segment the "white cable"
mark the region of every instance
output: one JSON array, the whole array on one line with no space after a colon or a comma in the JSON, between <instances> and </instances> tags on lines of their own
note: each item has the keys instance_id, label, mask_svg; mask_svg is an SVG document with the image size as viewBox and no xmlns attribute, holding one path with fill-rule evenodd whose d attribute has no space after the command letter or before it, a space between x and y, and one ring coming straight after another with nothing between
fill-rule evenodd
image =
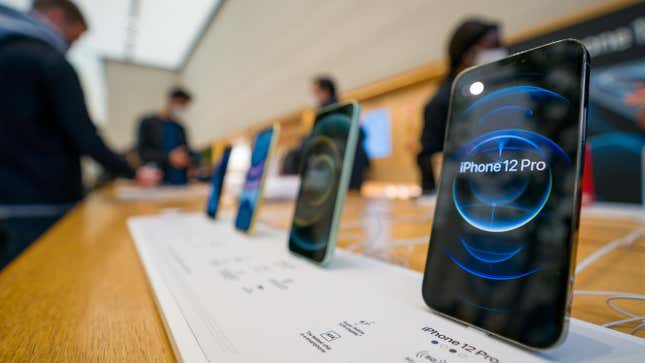
<instances>
[{"instance_id":1,"label":"white cable","mask_svg":"<svg viewBox=\"0 0 645 363\"><path fill-rule=\"evenodd\" d=\"M615 296L609 297L606 301L606 303L610 309L611 309L620 314L630 317L635 317L636 315L629 312L619 307L614 304L613 303L614 300L634 300L645 301L645 296L625 296L617 295Z\"/></svg>"},{"instance_id":2,"label":"white cable","mask_svg":"<svg viewBox=\"0 0 645 363\"><path fill-rule=\"evenodd\" d=\"M393 240L385 246L378 248L370 248L369 251L371 253L377 253L386 252L391 249L403 247L409 247L428 243L429 239L428 237L421 237L419 238L413 238L407 239Z\"/></svg>"},{"instance_id":3,"label":"white cable","mask_svg":"<svg viewBox=\"0 0 645 363\"><path fill-rule=\"evenodd\" d=\"M574 295L602 296L607 296L606 303L610 309L622 315L629 317L636 317L636 315L625 310L613 304L613 300L632 300L645 301L645 295L632 294L612 291L599 291L579 290L575 290Z\"/></svg>"},{"instance_id":4,"label":"white cable","mask_svg":"<svg viewBox=\"0 0 645 363\"><path fill-rule=\"evenodd\" d=\"M645 295L634 294L612 291L601 291L579 290L575 290L573 295L602 296L607 296L606 302L609 308L622 315L623 315L629 318L610 322L602 325L607 328L633 322L642 322L629 332L631 335L635 335L641 330L645 329L645 317L640 317L621 308L613 304L613 300L632 300L645 301Z\"/></svg>"},{"instance_id":5,"label":"white cable","mask_svg":"<svg viewBox=\"0 0 645 363\"><path fill-rule=\"evenodd\" d=\"M612 291L588 290L574 290L574 295L602 296L609 296L607 297L619 296L627 298L642 300L645 300L645 295L635 294L622 292Z\"/></svg>"},{"instance_id":6,"label":"white cable","mask_svg":"<svg viewBox=\"0 0 645 363\"><path fill-rule=\"evenodd\" d=\"M604 246L594 253L579 263L577 265L575 272L576 275L582 271L602 257L612 251L620 247L625 247L631 245L643 235L645 235L645 227L636 230L624 237L613 241Z\"/></svg>"},{"instance_id":7,"label":"white cable","mask_svg":"<svg viewBox=\"0 0 645 363\"><path fill-rule=\"evenodd\" d=\"M608 328L616 326L634 322L641 322L645 321L645 316L638 316L636 317L630 318L616 321L604 324L601 326Z\"/></svg>"},{"instance_id":8,"label":"white cable","mask_svg":"<svg viewBox=\"0 0 645 363\"><path fill-rule=\"evenodd\" d=\"M383 234L384 229L382 225L383 223L383 216L370 216L369 221L376 221L376 225L378 229L376 231L375 236L366 240L362 240L358 233L349 234L350 238L355 238L358 240L356 242L352 243L345 248L348 251L353 252L357 252L361 247L364 251L364 254L366 254L371 244L380 239L382 233ZM354 223L349 228L363 227L363 229L368 228L367 224L369 223L367 219L362 220ZM342 238L348 238L348 234L344 234ZM342 230L342 224L341 227Z\"/></svg>"},{"instance_id":9,"label":"white cable","mask_svg":"<svg viewBox=\"0 0 645 363\"><path fill-rule=\"evenodd\" d=\"M630 332L631 335L635 335L641 330L645 329L645 322L643 322L635 328Z\"/></svg>"},{"instance_id":10,"label":"white cable","mask_svg":"<svg viewBox=\"0 0 645 363\"><path fill-rule=\"evenodd\" d=\"M382 220L388 219L389 223L398 222L416 223L421 224L426 223L431 220L433 216L429 215L420 215L422 216L415 215L393 216L394 215L367 214L369 215L363 216L361 220L341 223L340 228L341 230L362 228L366 227L365 224L367 224L366 220L370 218L376 218Z\"/></svg>"},{"instance_id":11,"label":"white cable","mask_svg":"<svg viewBox=\"0 0 645 363\"><path fill-rule=\"evenodd\" d=\"M604 324L603 326L608 328L619 325L635 322L641 323L629 333L633 335L645 328L645 317L640 317L621 308L615 305L612 301L619 300L632 300L645 301L645 295L632 294L612 291L599 291L577 290L573 294L578 295L603 296L609 297L605 300L607 305L611 310L629 318ZM576 268L575 273L577 275L589 266L612 251L621 247L627 247L635 243L641 236L645 235L645 227L634 230L624 237L613 241L607 244L579 263Z\"/></svg>"}]
</instances>

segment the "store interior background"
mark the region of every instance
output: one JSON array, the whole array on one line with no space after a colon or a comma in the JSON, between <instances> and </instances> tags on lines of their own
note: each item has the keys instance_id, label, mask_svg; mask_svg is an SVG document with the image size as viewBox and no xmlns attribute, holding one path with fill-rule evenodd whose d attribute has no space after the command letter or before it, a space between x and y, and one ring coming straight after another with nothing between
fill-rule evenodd
<instances>
[{"instance_id":1,"label":"store interior background","mask_svg":"<svg viewBox=\"0 0 645 363\"><path fill-rule=\"evenodd\" d=\"M91 32L69 55L80 71L94 118L111 145L124 152L133 145L136 121L143 114L159 108L168 88L181 83L197 97L184 122L195 145L216 160L225 144L248 145L254 132L274 122L282 124L282 132L278 155L297 145L311 126L314 111L307 104L311 77L318 74L331 74L337 79L343 99L356 99L361 102L364 118L372 112L381 113L374 118L389 125L390 148L373 161L367 181L381 185L395 184L415 188L419 179L415 158L417 143L422 124L422 109L446 71L443 57L448 36L458 22L473 14L501 22L507 44L520 43L580 21L638 3L634 1L580 0L563 1L549 0L538 1L518 0L511 4L506 0L475 1L465 0L442 1L410 0L393 3L388 0L292 0L270 1L233 0L193 0L182 2L167 0L77 0L78 4L89 17ZM30 0L8 0L14 7L28 8Z\"/></svg>"}]
</instances>

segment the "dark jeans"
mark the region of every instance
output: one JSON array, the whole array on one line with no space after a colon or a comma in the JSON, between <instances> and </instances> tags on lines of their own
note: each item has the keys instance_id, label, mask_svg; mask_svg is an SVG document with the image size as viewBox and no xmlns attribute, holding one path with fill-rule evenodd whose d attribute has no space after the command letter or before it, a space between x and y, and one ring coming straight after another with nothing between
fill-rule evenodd
<instances>
[{"instance_id":1,"label":"dark jeans","mask_svg":"<svg viewBox=\"0 0 645 363\"><path fill-rule=\"evenodd\" d=\"M421 174L421 181L423 194L430 194L435 192L436 188L434 175L432 161L432 153L420 153L417 158L417 163L419 167Z\"/></svg>"},{"instance_id":2,"label":"dark jeans","mask_svg":"<svg viewBox=\"0 0 645 363\"><path fill-rule=\"evenodd\" d=\"M0 219L0 271L20 254L24 250L62 217L62 214L57 216L37 217L21 217Z\"/></svg>"}]
</instances>

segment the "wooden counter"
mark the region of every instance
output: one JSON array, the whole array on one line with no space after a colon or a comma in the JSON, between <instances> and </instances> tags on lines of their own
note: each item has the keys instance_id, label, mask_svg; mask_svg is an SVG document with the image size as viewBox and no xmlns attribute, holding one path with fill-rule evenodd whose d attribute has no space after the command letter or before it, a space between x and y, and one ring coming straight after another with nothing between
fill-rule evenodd
<instances>
[{"instance_id":1,"label":"wooden counter","mask_svg":"<svg viewBox=\"0 0 645 363\"><path fill-rule=\"evenodd\" d=\"M203 210L203 196L171 201L126 202L117 200L111 188L91 195L0 274L0 362L57 361L173 361L174 357L144 273L125 223L129 216L158 213L165 208L178 208L195 211ZM431 222L431 208L427 205L410 201L391 201L350 196L346 204L339 241L339 246L423 271ZM643 238L631 247L614 251L576 277L575 289L594 290L609 290L645 294L645 242ZM600 216L583 218L577 259L583 259L607 243L644 226L635 218ZM573 317L599 324L623 318L605 306L603 297L585 297L574 298ZM289 226L293 205L285 202L266 202L259 221L279 227ZM639 315L645 315L645 302L619 304ZM224 212L233 213L230 201L225 204ZM627 332L636 325L620 328ZM638 335L645 337L645 330Z\"/></svg>"}]
</instances>

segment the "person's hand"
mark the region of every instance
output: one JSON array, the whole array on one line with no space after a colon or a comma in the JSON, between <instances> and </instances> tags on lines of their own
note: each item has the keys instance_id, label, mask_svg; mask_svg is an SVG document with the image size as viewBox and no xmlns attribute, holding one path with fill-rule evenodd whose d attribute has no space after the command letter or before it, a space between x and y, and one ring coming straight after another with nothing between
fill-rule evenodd
<instances>
[{"instance_id":1,"label":"person's hand","mask_svg":"<svg viewBox=\"0 0 645 363\"><path fill-rule=\"evenodd\" d=\"M181 146L172 150L169 155L169 162L171 166L175 168L182 169L188 167L191 162L191 159L185 146Z\"/></svg>"},{"instance_id":2,"label":"person's hand","mask_svg":"<svg viewBox=\"0 0 645 363\"><path fill-rule=\"evenodd\" d=\"M144 166L137 169L136 174L136 178L137 184L143 187L154 187L160 184L163 177L163 173L158 169L154 167Z\"/></svg>"}]
</instances>

